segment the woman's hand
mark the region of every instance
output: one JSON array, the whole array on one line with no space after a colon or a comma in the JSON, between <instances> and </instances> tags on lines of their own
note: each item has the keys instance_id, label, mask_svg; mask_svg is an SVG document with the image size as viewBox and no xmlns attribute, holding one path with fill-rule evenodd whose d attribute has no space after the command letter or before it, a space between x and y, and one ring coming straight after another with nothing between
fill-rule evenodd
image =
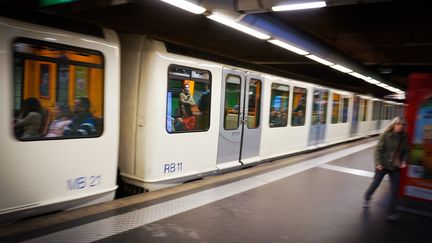
<instances>
[{"instance_id":1,"label":"woman's hand","mask_svg":"<svg viewBox=\"0 0 432 243\"><path fill-rule=\"evenodd\" d=\"M383 166L381 165L377 165L376 168L378 170L382 170L383 168Z\"/></svg>"}]
</instances>

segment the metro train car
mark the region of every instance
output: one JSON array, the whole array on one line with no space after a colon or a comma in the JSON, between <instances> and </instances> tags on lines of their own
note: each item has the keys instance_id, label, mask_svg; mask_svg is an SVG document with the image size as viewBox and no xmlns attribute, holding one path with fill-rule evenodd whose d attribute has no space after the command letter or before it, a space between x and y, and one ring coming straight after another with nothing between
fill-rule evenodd
<instances>
[{"instance_id":1,"label":"metro train car","mask_svg":"<svg viewBox=\"0 0 432 243\"><path fill-rule=\"evenodd\" d=\"M121 77L122 86L119 167L123 178L127 183L149 190L154 190L224 171L234 170L276 158L333 144L379 133L391 118L402 111L396 103L290 79L178 54L171 52L166 44L140 35L120 34L122 50Z\"/></svg>"},{"instance_id":2,"label":"metro train car","mask_svg":"<svg viewBox=\"0 0 432 243\"><path fill-rule=\"evenodd\" d=\"M119 74L120 53L118 37L114 31L101 29L103 37L96 37L13 20L0 17L0 96L0 157L0 222L11 221L28 216L106 201L113 199L117 188L116 181L119 134L119 109L120 97ZM60 123L68 120L70 129L67 133ZM93 117L85 121L85 125L79 124L87 114L92 113Z\"/></svg>"},{"instance_id":3,"label":"metro train car","mask_svg":"<svg viewBox=\"0 0 432 243\"><path fill-rule=\"evenodd\" d=\"M118 34L111 30L100 28L98 34L61 30L45 26L0 17L0 113L0 152L1 156L0 189L0 222L8 222L33 215L89 205L113 199L117 187L116 178L118 167L123 180L128 184L147 190L155 190L214 174L239 169L293 154L379 133L393 116L400 114L403 108L400 104L278 76L173 53L166 43L135 34Z\"/></svg>"}]
</instances>

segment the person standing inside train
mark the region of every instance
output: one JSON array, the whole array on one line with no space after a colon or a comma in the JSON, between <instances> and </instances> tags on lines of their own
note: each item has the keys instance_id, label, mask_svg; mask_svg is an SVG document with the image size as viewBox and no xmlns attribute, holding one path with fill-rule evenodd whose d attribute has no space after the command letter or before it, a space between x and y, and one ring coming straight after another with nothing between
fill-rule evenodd
<instances>
[{"instance_id":1,"label":"person standing inside train","mask_svg":"<svg viewBox=\"0 0 432 243\"><path fill-rule=\"evenodd\" d=\"M406 123L404 119L397 117L392 120L390 125L381 135L374 154L375 160L375 174L372 182L364 195L364 206L365 208L369 207L369 202L374 192L380 184L383 178L387 174L389 174L391 186L390 202L388 208L388 214L387 219L391 221L397 220L398 216L396 213L396 207L400 177L400 168L406 167L406 161L408 152L407 137L405 130Z\"/></svg>"}]
</instances>

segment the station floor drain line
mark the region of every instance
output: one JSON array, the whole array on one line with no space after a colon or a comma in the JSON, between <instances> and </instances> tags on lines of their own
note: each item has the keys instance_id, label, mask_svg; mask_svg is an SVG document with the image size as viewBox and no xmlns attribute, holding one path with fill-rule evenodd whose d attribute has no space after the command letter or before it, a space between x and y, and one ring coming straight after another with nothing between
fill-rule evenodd
<instances>
[{"instance_id":1,"label":"station floor drain line","mask_svg":"<svg viewBox=\"0 0 432 243\"><path fill-rule=\"evenodd\" d=\"M266 173L241 180L185 196L133 211L103 219L97 221L74 227L31 239L23 242L90 242L99 240L139 227L158 221L183 212L244 192L310 169L363 150L367 149L376 145L376 140L368 143L363 144L328 154Z\"/></svg>"}]
</instances>

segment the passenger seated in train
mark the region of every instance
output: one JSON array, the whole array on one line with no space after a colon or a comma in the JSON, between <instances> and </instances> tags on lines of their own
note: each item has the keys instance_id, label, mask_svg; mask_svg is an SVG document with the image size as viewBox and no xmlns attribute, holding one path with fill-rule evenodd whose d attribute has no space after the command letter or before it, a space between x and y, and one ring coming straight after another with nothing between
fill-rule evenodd
<instances>
[{"instance_id":1,"label":"passenger seated in train","mask_svg":"<svg viewBox=\"0 0 432 243\"><path fill-rule=\"evenodd\" d=\"M180 93L179 95L179 99L180 105L186 105L191 107L196 105L196 104L193 98L190 93L190 88L188 83L185 83L183 86L183 88Z\"/></svg>"},{"instance_id":2,"label":"passenger seated in train","mask_svg":"<svg viewBox=\"0 0 432 243\"><path fill-rule=\"evenodd\" d=\"M61 105L57 103L54 107L54 116L55 116L54 120L50 123L48 132L45 137L58 137L63 136L64 132L64 131L72 122L70 115L69 107L66 105Z\"/></svg>"},{"instance_id":3,"label":"passenger seated in train","mask_svg":"<svg viewBox=\"0 0 432 243\"><path fill-rule=\"evenodd\" d=\"M191 130L195 129L196 122L196 118L193 115L192 111L191 106L185 105L186 104L181 104L178 110L178 113L175 120L174 125L175 131L180 131Z\"/></svg>"},{"instance_id":4,"label":"passenger seated in train","mask_svg":"<svg viewBox=\"0 0 432 243\"><path fill-rule=\"evenodd\" d=\"M21 109L14 125L14 133L17 138L25 139L29 139L39 137L41 129L42 123L41 106L39 100L33 97L32 97L23 101Z\"/></svg>"},{"instance_id":5,"label":"passenger seated in train","mask_svg":"<svg viewBox=\"0 0 432 243\"><path fill-rule=\"evenodd\" d=\"M95 135L97 131L96 126L96 122L94 116L90 112L90 102L88 98L84 97L80 97L75 100L75 104L74 111L72 115L72 121L70 125L65 127L64 134L66 136L84 136Z\"/></svg>"}]
</instances>

